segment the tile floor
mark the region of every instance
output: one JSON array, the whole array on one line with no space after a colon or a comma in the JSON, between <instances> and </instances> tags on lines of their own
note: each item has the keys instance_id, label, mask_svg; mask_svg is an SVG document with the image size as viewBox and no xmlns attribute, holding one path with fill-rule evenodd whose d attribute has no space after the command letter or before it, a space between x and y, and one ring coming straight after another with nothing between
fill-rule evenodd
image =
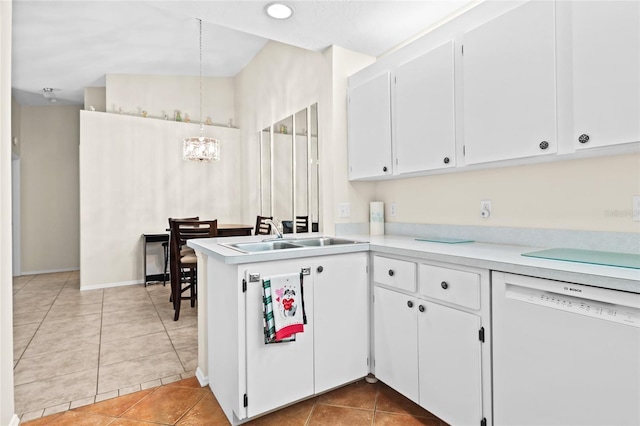
<instances>
[{"instance_id":1,"label":"tile floor","mask_svg":"<svg viewBox=\"0 0 640 426\"><path fill-rule=\"evenodd\" d=\"M193 377L188 379L151 389L144 390L124 396L58 413L36 420L24 423L23 426L105 425L116 426L168 425L189 426L230 425L208 387L201 388L197 380ZM428 412L381 383L369 384L363 380L322 395L260 417L246 424L250 426L341 426L379 425L388 426L400 425L407 426L421 425L434 426L445 426L447 425Z\"/></svg>"},{"instance_id":2,"label":"tile floor","mask_svg":"<svg viewBox=\"0 0 640 426\"><path fill-rule=\"evenodd\" d=\"M170 285L140 285L85 291L79 291L79 272L68 272L15 277L13 281L14 363L15 409L23 422L72 408L139 391L193 376L197 365L197 308L190 308L188 302L184 300L179 321L174 322L172 305L169 301Z\"/></svg>"},{"instance_id":3,"label":"tile floor","mask_svg":"<svg viewBox=\"0 0 640 426\"><path fill-rule=\"evenodd\" d=\"M193 375L197 364L197 308L191 309L184 301L179 321L174 323L172 305L168 302L169 288L158 284L146 287L141 285L79 292L79 273L71 272L18 277L14 278L14 369L16 409L24 426L59 425L124 425L229 425L209 387L201 387ZM414 425L445 426L442 421L382 383L372 384L360 381L266 415L246 424L255 426L274 425L349 425Z\"/></svg>"}]
</instances>

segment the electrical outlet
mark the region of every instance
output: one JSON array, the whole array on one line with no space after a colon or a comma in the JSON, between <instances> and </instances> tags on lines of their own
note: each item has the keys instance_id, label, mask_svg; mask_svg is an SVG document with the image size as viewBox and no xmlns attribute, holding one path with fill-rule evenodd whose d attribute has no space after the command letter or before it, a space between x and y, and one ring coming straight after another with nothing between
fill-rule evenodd
<instances>
[{"instance_id":1,"label":"electrical outlet","mask_svg":"<svg viewBox=\"0 0 640 426\"><path fill-rule=\"evenodd\" d=\"M633 199L633 206L632 210L633 218L634 221L640 221L640 196L633 196L632 201Z\"/></svg>"},{"instance_id":2,"label":"electrical outlet","mask_svg":"<svg viewBox=\"0 0 640 426\"><path fill-rule=\"evenodd\" d=\"M342 218L349 218L350 216L350 203L341 203L338 205L339 211L339 217Z\"/></svg>"},{"instance_id":3,"label":"electrical outlet","mask_svg":"<svg viewBox=\"0 0 640 426\"><path fill-rule=\"evenodd\" d=\"M491 200L482 200L480 203L480 214L482 218L489 218L491 215Z\"/></svg>"},{"instance_id":4,"label":"electrical outlet","mask_svg":"<svg viewBox=\"0 0 640 426\"><path fill-rule=\"evenodd\" d=\"M397 203L390 203L390 216L393 217L397 215L397 210L398 206Z\"/></svg>"}]
</instances>

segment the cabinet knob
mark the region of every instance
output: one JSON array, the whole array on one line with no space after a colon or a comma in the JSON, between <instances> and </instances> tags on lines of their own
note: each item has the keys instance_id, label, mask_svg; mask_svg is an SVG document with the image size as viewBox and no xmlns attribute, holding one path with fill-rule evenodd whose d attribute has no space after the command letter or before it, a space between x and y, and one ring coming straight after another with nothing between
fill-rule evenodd
<instances>
[{"instance_id":1,"label":"cabinet knob","mask_svg":"<svg viewBox=\"0 0 640 426\"><path fill-rule=\"evenodd\" d=\"M410 308L412 308L414 304L410 299L408 302L407 300L407 306Z\"/></svg>"},{"instance_id":2,"label":"cabinet knob","mask_svg":"<svg viewBox=\"0 0 640 426\"><path fill-rule=\"evenodd\" d=\"M549 147L549 143L546 141L541 141L539 145L540 149L545 150Z\"/></svg>"},{"instance_id":3,"label":"cabinet knob","mask_svg":"<svg viewBox=\"0 0 640 426\"><path fill-rule=\"evenodd\" d=\"M587 134L583 134L579 136L578 141L583 144L584 144L588 142L590 138Z\"/></svg>"},{"instance_id":4,"label":"cabinet knob","mask_svg":"<svg viewBox=\"0 0 640 426\"><path fill-rule=\"evenodd\" d=\"M426 309L425 306L421 305L420 304L418 308L420 312L425 312Z\"/></svg>"},{"instance_id":5,"label":"cabinet knob","mask_svg":"<svg viewBox=\"0 0 640 426\"><path fill-rule=\"evenodd\" d=\"M387 172L388 169L385 165L383 168L383 172Z\"/></svg>"},{"instance_id":6,"label":"cabinet knob","mask_svg":"<svg viewBox=\"0 0 640 426\"><path fill-rule=\"evenodd\" d=\"M449 157L444 157L443 162L445 163L443 164L448 164L450 161Z\"/></svg>"},{"instance_id":7,"label":"cabinet knob","mask_svg":"<svg viewBox=\"0 0 640 426\"><path fill-rule=\"evenodd\" d=\"M318 273L322 273L323 271L323 266L319 266L318 265L317 270Z\"/></svg>"},{"instance_id":8,"label":"cabinet knob","mask_svg":"<svg viewBox=\"0 0 640 426\"><path fill-rule=\"evenodd\" d=\"M441 283L441 287L446 290L449 286L447 282L446 281L442 281Z\"/></svg>"},{"instance_id":9,"label":"cabinet knob","mask_svg":"<svg viewBox=\"0 0 640 426\"><path fill-rule=\"evenodd\" d=\"M388 272L389 276L394 276L394 272L391 268Z\"/></svg>"}]
</instances>

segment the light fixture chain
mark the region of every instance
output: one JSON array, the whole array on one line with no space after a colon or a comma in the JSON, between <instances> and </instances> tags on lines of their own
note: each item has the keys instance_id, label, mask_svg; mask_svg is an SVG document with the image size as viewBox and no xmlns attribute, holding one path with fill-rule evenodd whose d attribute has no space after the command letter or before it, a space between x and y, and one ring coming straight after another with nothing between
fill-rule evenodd
<instances>
[{"instance_id":1,"label":"light fixture chain","mask_svg":"<svg viewBox=\"0 0 640 426\"><path fill-rule=\"evenodd\" d=\"M200 115L201 133L202 135L202 78L202 68L203 70L202 61L202 20L198 18L199 22L199 62L200 66L199 71L199 83L200 89L199 87L200 99Z\"/></svg>"}]
</instances>

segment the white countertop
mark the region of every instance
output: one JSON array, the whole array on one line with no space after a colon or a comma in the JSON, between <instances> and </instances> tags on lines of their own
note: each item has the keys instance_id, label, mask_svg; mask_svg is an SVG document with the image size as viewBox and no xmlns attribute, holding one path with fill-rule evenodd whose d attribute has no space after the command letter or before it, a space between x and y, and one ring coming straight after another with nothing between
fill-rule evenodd
<instances>
[{"instance_id":1,"label":"white countertop","mask_svg":"<svg viewBox=\"0 0 640 426\"><path fill-rule=\"evenodd\" d=\"M640 270L636 269L588 264L574 262L523 257L522 254L551 247L532 247L475 242L454 244L418 241L414 237L385 235L379 236L361 235L343 235L339 237L367 242L369 244L359 244L280 250L256 253L245 253L220 245L238 242L255 242L265 240L264 236L236 237L190 240L187 245L226 264L239 264L366 251L370 251L376 254L412 257L418 259L443 262L550 279L631 292L640 294ZM321 234L297 234L296 238L319 236Z\"/></svg>"}]
</instances>

